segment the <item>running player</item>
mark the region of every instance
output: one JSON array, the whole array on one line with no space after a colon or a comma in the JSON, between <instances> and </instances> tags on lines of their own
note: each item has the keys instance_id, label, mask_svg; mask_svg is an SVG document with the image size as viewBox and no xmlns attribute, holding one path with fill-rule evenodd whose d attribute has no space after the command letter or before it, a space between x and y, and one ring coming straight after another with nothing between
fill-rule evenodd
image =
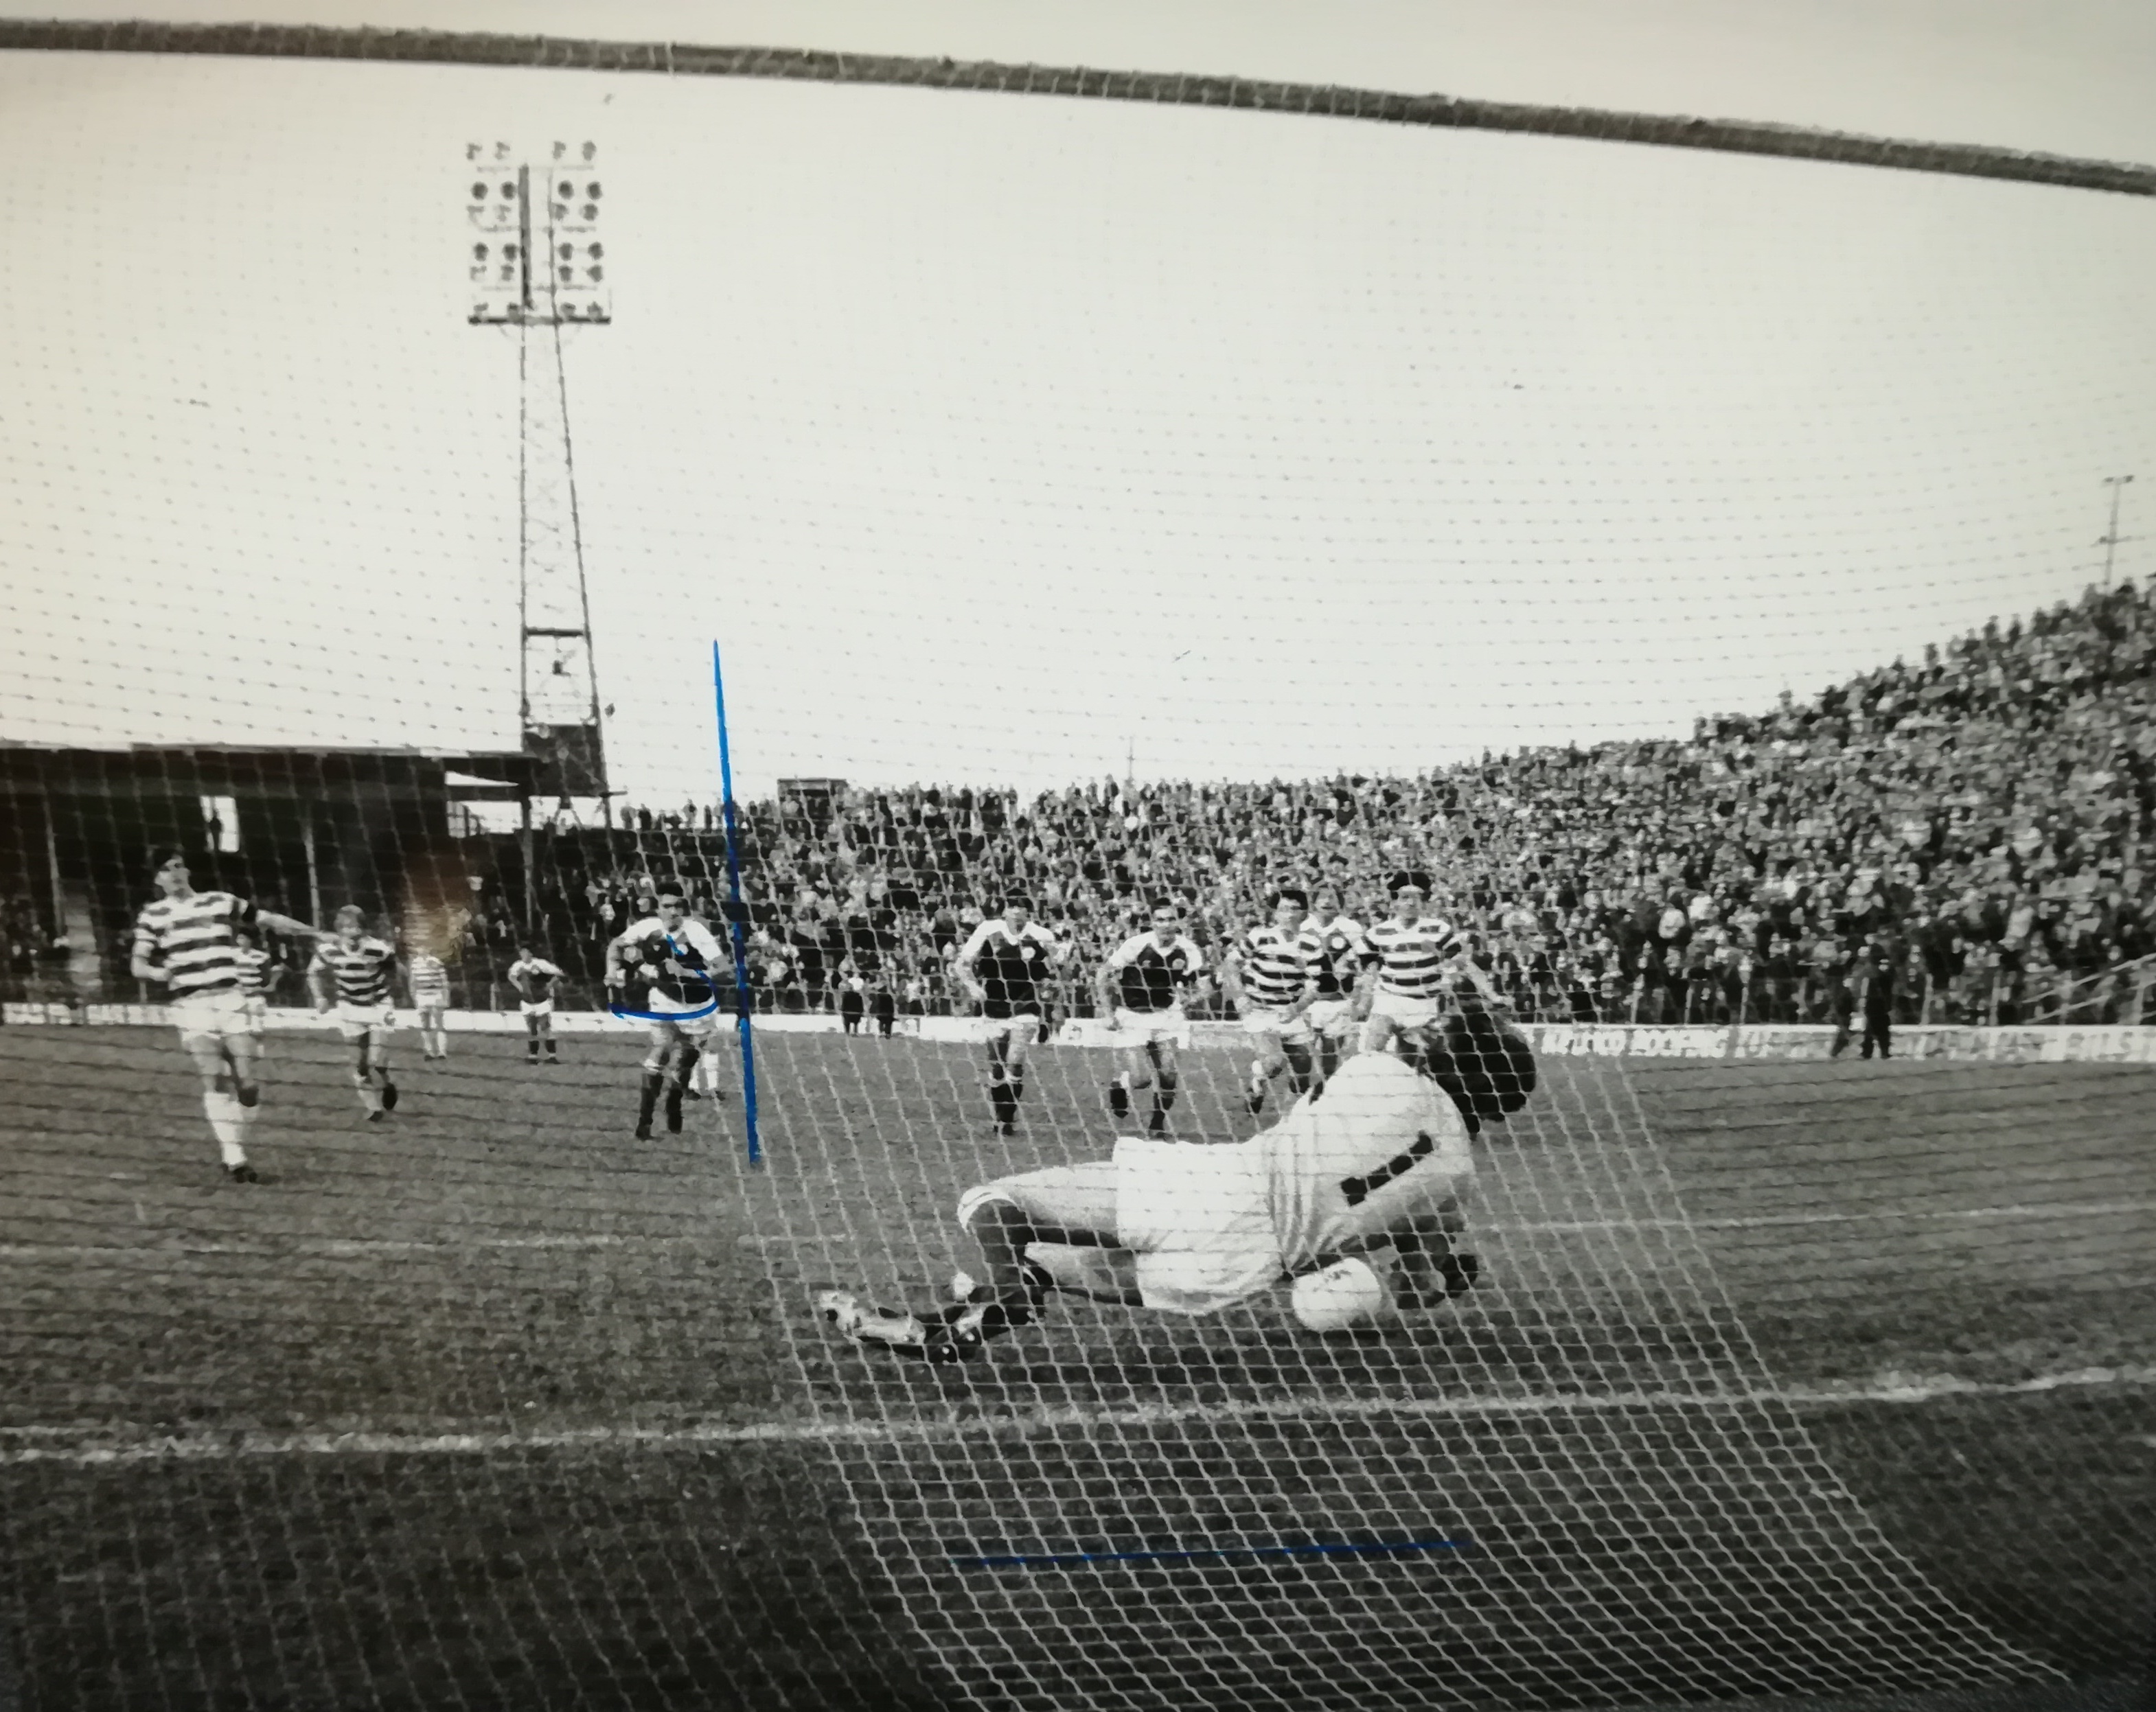
<instances>
[{"instance_id":1,"label":"running player","mask_svg":"<svg viewBox=\"0 0 2156 1712\"><path fill-rule=\"evenodd\" d=\"M412 1002L417 1016L424 1058L433 1062L447 1059L446 1011L450 999L447 968L440 957L428 951L413 952L408 960L407 972Z\"/></svg>"},{"instance_id":2,"label":"running player","mask_svg":"<svg viewBox=\"0 0 2156 1712\"><path fill-rule=\"evenodd\" d=\"M1126 939L1104 963L1096 985L1101 1012L1112 1017L1123 1069L1106 1089L1109 1110L1118 1120L1130 1115L1132 1094L1154 1087L1147 1132L1163 1134L1179 1085L1178 1042L1188 1038L1189 1024L1182 1001L1204 966L1202 950L1182 932L1183 912L1172 900L1157 900L1151 911L1152 930Z\"/></svg>"},{"instance_id":3,"label":"running player","mask_svg":"<svg viewBox=\"0 0 2156 1712\"><path fill-rule=\"evenodd\" d=\"M1384 1051L1398 1038L1414 1035L1435 1026L1443 1012L1448 972L1466 961L1466 946L1449 921L1424 911L1431 893L1430 876L1418 870L1394 874L1389 885L1394 914L1368 929L1363 953L1363 968L1357 994L1358 1012L1365 1019L1360 1046L1363 1052Z\"/></svg>"},{"instance_id":4,"label":"running player","mask_svg":"<svg viewBox=\"0 0 2156 1712\"><path fill-rule=\"evenodd\" d=\"M352 1081L369 1122L377 1121L397 1105L399 1094L390 1077L388 1045L396 1026L392 988L396 955L393 946L366 933L363 913L357 906L346 905L336 911L334 935L322 941L307 972L319 1014L334 1013L342 1038L356 1048Z\"/></svg>"},{"instance_id":5,"label":"running player","mask_svg":"<svg viewBox=\"0 0 2156 1712\"><path fill-rule=\"evenodd\" d=\"M519 941L516 957L506 971L506 979L518 994L527 1033L527 1066L535 1066L540 1062L540 1048L543 1042L548 1064L559 1063L552 1025L556 983L563 977L563 971Z\"/></svg>"},{"instance_id":6,"label":"running player","mask_svg":"<svg viewBox=\"0 0 2156 1712\"><path fill-rule=\"evenodd\" d=\"M650 1046L643 1062L636 1138L651 1140L653 1118L663 1092L665 1124L670 1133L683 1128L683 1100L693 1071L717 1027L717 997L711 971L724 966L727 954L707 924L688 914L679 887L660 888L651 914L631 924L607 946L605 977L614 1013L639 1017L644 1022Z\"/></svg>"},{"instance_id":7,"label":"running player","mask_svg":"<svg viewBox=\"0 0 2156 1712\"><path fill-rule=\"evenodd\" d=\"M1272 920L1250 929L1221 961L1222 987L1258 1048L1245 1092L1246 1106L1253 1114L1262 1110L1270 1084L1286 1070L1296 1096L1312 1090L1314 1035L1307 1015L1317 994L1302 945L1301 925L1309 912L1308 898L1300 890L1281 889L1267 900Z\"/></svg>"},{"instance_id":8,"label":"running player","mask_svg":"<svg viewBox=\"0 0 2156 1712\"><path fill-rule=\"evenodd\" d=\"M1301 946L1315 993L1307 1013L1317 1048L1319 1082L1332 1077L1349 1048L1356 1031L1354 988L1362 967L1364 941L1362 925L1343 910L1340 894L1327 887L1314 894L1312 911L1302 925Z\"/></svg>"},{"instance_id":9,"label":"running player","mask_svg":"<svg viewBox=\"0 0 2156 1712\"><path fill-rule=\"evenodd\" d=\"M953 966L967 994L981 1007L982 1030L989 1065L989 1096L997 1134L1006 1136L1014 1134L1014 1119L1024 1091L1026 1057L1040 1036L1044 1012L1042 987L1064 960L1065 951L1047 930L1032 920L1029 900L1014 895L1005 900L1002 918L983 920L957 953Z\"/></svg>"},{"instance_id":10,"label":"running player","mask_svg":"<svg viewBox=\"0 0 2156 1712\"><path fill-rule=\"evenodd\" d=\"M202 1080L204 1112L219 1145L224 1173L230 1181L254 1184L259 1178L248 1158L244 1140L261 1096L255 1071L261 1043L248 1025L240 985L235 935L241 930L259 928L296 936L316 936L318 930L307 923L255 907L230 893L195 891L183 853L169 848L152 853L151 873L160 894L139 914L133 935L130 970L137 980L164 985L171 1019Z\"/></svg>"},{"instance_id":11,"label":"running player","mask_svg":"<svg viewBox=\"0 0 2156 1712\"><path fill-rule=\"evenodd\" d=\"M973 1357L988 1340L1040 1318L1050 1290L1187 1315L1206 1315L1250 1300L1288 1279L1295 1317L1314 1330L1342 1330L1439 1305L1473 1286L1480 1263L1461 1247L1474 1168L1470 1142L1482 1124L1520 1109L1535 1085L1534 1060L1523 1038L1508 1032L1494 1057L1477 1053L1469 1017L1452 1017L1409 1059L1368 1053L1344 1064L1321 1099L1302 1097L1274 1125L1240 1144L1200 1147L1130 1136L1118 1140L1111 1159L1016 1174L970 1188L959 1199L957 1219L982 1253L986 1279L952 1279L951 1305L922 1314L868 1308L844 1290L818 1292L815 1307L850 1337L892 1353L942 1363Z\"/></svg>"}]
</instances>

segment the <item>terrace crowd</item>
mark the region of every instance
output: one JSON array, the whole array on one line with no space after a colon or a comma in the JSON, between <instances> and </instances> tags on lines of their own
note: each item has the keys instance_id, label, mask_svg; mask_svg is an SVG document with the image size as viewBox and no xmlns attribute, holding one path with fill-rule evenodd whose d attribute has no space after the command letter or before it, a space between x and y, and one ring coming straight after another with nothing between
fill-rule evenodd
<instances>
[{"instance_id":1,"label":"terrace crowd","mask_svg":"<svg viewBox=\"0 0 2156 1712\"><path fill-rule=\"evenodd\" d=\"M1086 1014L1092 971L1156 895L1180 899L1211 959L1261 915L1272 887L1335 888L1365 923L1385 913L1383 875L1409 864L1436 874L1438 900L1525 1013L1546 1018L1693 1022L1818 1020L1831 1015L1855 973L1890 969L1904 1020L2141 1020L2150 996L2139 961L2156 949L2150 864L2156 797L2156 603L2131 583L1953 640L1772 711L1701 720L1691 737L1519 751L1414 775L1231 784L1091 782L1032 797L968 787L839 791L747 805L737 835L752 977L764 1006L828 1009L848 984L891 991L904 1011L948 1011L958 991L948 960L973 924L1014 890L1074 949L1065 1002ZM546 942L583 976L656 876L684 879L711 920L728 886L716 806L630 811L628 830L552 834L540 865ZM467 948L485 960L517 937L505 895L483 891Z\"/></svg>"}]
</instances>

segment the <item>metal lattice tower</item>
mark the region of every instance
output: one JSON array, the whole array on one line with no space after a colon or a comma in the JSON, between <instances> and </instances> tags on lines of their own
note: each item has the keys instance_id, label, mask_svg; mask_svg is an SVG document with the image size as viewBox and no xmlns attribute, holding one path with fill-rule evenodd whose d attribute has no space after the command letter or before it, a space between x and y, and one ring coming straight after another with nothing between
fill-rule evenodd
<instances>
[{"instance_id":1,"label":"metal lattice tower","mask_svg":"<svg viewBox=\"0 0 2156 1712\"><path fill-rule=\"evenodd\" d=\"M563 361L563 328L606 325L611 319L599 223L603 188L595 165L596 145L554 143L547 161L518 160L510 144L467 145L470 319L473 325L513 325L519 332L521 727L524 751L537 762L533 795L607 799L608 794L577 497Z\"/></svg>"}]
</instances>

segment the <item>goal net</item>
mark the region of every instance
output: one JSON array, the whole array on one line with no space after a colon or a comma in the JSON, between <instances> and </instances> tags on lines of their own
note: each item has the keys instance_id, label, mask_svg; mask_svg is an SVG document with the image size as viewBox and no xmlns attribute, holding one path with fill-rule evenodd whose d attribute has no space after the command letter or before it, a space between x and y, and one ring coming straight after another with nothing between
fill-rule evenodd
<instances>
[{"instance_id":1,"label":"goal net","mask_svg":"<svg viewBox=\"0 0 2156 1712\"><path fill-rule=\"evenodd\" d=\"M2134 1422L2153 1372L2145 1084L2156 1035L2156 623L2139 480L2156 433L2148 168L1282 85L617 44L17 26L0 36L0 136L19 172L0 231L15 330L1 354L0 531L14 615L0 646L0 1707L203 1704L1547 1709L2061 1689L2128 1673L2156 1566ZM1534 1069L1473 1058L1493 1015Z\"/></svg>"}]
</instances>

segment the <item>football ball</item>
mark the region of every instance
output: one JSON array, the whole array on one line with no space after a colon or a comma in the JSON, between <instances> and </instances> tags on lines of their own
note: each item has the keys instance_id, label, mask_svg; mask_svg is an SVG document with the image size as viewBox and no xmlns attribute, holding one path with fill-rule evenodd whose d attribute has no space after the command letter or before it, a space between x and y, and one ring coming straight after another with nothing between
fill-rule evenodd
<instances>
[{"instance_id":1,"label":"football ball","mask_svg":"<svg viewBox=\"0 0 2156 1712\"><path fill-rule=\"evenodd\" d=\"M1362 1258L1348 1258L1296 1279L1291 1292L1291 1310L1297 1321L1306 1329L1320 1332L1339 1332L1374 1325L1393 1311L1392 1297L1382 1278Z\"/></svg>"}]
</instances>

